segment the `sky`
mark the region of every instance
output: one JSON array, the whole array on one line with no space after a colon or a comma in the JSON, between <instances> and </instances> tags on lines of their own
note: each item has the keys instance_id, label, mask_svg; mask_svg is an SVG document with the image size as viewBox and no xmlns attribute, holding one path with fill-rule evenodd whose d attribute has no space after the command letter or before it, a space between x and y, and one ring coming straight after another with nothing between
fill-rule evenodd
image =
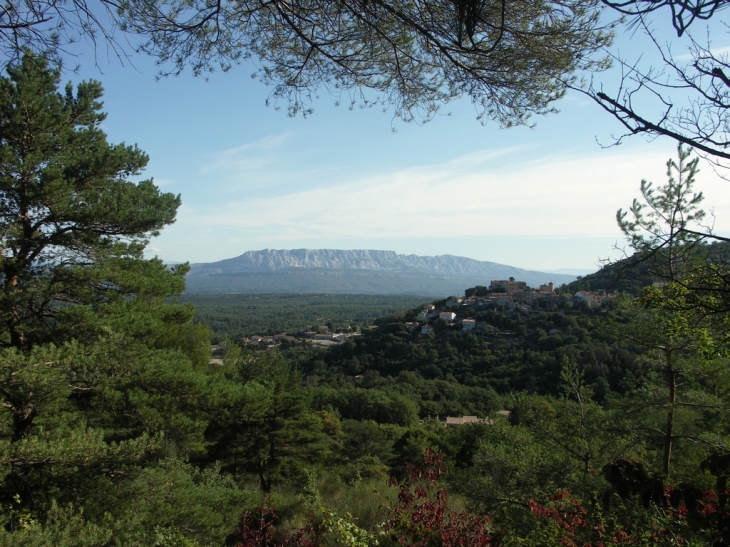
<instances>
[{"instance_id":1,"label":"sky","mask_svg":"<svg viewBox=\"0 0 730 547\"><path fill-rule=\"evenodd\" d=\"M157 67L151 59L136 55L123 63L100 47L94 50L82 43L77 50L79 69L64 76L68 80L97 79L105 85L104 108L108 115L103 125L111 142L135 143L151 157L143 178L152 178L165 191L183 196L176 222L150 243L146 253L169 262L210 262L237 256L249 250L312 248L393 250L405 254L462 256L536 270L568 270L580 273L597 269L601 260L615 256L624 245L615 220L616 210L630 206L643 178L664 185L667 159L676 156L676 144L668 139L630 138L617 147L607 147L622 127L588 99L572 92L556 104L560 113L534 119L536 126L501 129L493 121L482 127L468 98L447 105L429 124L405 124L378 108L350 110L325 93L312 103L312 116L289 118L285 109L266 105L270 90L250 77L255 67L249 63L199 79L188 73L156 80ZM730 183L719 178L709 166L702 166L696 187L705 194L705 209L714 211L716 231L730 233ZM624 33L613 50L629 56L649 55L645 39ZM609 88L616 85L617 70L596 76Z\"/></svg>"}]
</instances>

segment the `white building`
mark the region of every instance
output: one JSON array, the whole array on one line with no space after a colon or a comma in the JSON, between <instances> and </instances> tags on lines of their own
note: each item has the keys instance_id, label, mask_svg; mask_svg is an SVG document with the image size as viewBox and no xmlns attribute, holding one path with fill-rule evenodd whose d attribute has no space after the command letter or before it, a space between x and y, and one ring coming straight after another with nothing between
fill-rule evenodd
<instances>
[{"instance_id":1,"label":"white building","mask_svg":"<svg viewBox=\"0 0 730 547\"><path fill-rule=\"evenodd\" d=\"M475 330L476 326L476 320L472 319L465 319L463 320L462 321L462 331L465 332L472 332Z\"/></svg>"},{"instance_id":2,"label":"white building","mask_svg":"<svg viewBox=\"0 0 730 547\"><path fill-rule=\"evenodd\" d=\"M413 332L419 327L419 323L417 322L405 322L406 327L407 327L409 332Z\"/></svg>"}]
</instances>

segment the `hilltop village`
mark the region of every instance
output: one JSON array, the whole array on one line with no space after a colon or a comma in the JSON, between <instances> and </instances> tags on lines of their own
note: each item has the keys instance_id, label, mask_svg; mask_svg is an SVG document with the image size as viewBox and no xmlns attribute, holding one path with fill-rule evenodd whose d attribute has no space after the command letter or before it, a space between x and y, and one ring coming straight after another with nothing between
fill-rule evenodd
<instances>
[{"instance_id":1,"label":"hilltop village","mask_svg":"<svg viewBox=\"0 0 730 547\"><path fill-rule=\"evenodd\" d=\"M466 290L463 297L451 296L442 301L425 305L417 314L414 321L404 322L410 333L429 335L444 324L453 330L459 330L463 333L470 333L491 335L500 334L507 335L514 334L484 322L468 317L476 312L491 309L501 309L508 313L529 313L538 309L564 309L572 307L600 308L618 296L604 291L591 292L579 291L573 294L557 291L552 282L531 289L525 281L521 281L511 278L507 280L492 280L488 287L478 286ZM338 329L334 333L328 325L316 325L295 333L284 333L266 336L253 335L241 339L242 344L250 346L270 346L282 343L307 342L316 346L325 347L344 343L350 338L363 335L352 328ZM369 326L370 331L378 326Z\"/></svg>"},{"instance_id":2,"label":"hilltop village","mask_svg":"<svg viewBox=\"0 0 730 547\"><path fill-rule=\"evenodd\" d=\"M479 330L492 334L496 332L496 328L486 323L479 323L474 319L462 317L465 309L481 310L502 308L507 312L520 312L527 313L539 308L553 308L564 309L566 305L575 306L600 307L609 301L616 298L616 294L597 293L578 291L573 295L556 293L553 283L544 284L536 289L529 288L525 281L517 281L512 278L508 280L492 280L489 287L476 287L465 292L465 297L449 297L441 308L433 304L426 305L416 317L417 321L405 322L410 332L414 332L420 329L420 333L426 335L433 332L435 321L441 320L451 325L460 324L462 332L469 333Z\"/></svg>"},{"instance_id":3,"label":"hilltop village","mask_svg":"<svg viewBox=\"0 0 730 547\"><path fill-rule=\"evenodd\" d=\"M492 280L488 286L476 286L466 290L463 296L452 296L403 313L400 324L393 315L384 323L363 327L362 331L370 331L371 336L363 337L364 332L339 327L335 333L334 324L312 326L301 332L268 336L252 336L243 339L244 344L262 349L278 346L283 348L306 347L323 350L340 346L351 340L349 347L377 345L376 339L394 332L403 332L411 342L420 345L439 344L439 340L449 340L457 346L470 335L495 351L504 344L513 348L556 344L558 339L580 333L575 330L575 321L555 319L543 325L538 317L547 311L561 316L574 315L577 310L607 310L609 303L618 296L604 291L595 292L579 291L572 294L563 287L556 289L551 282L535 288L529 287L526 282L513 279ZM469 424L495 425L495 420L502 419L510 420L510 411L502 409L489 415L457 414L459 408L448 408L442 415L436 407L434 412L422 417L418 422L421 427L428 422L451 428L457 428ZM348 371L346 382L353 387L364 387L372 381L372 375L353 368ZM434 354L429 354L424 362L434 366L436 360ZM552 338L541 342L538 325L542 325L544 336ZM398 351L381 349L387 353L387 359L394 358ZM363 353L356 350L356 361L364 361Z\"/></svg>"}]
</instances>

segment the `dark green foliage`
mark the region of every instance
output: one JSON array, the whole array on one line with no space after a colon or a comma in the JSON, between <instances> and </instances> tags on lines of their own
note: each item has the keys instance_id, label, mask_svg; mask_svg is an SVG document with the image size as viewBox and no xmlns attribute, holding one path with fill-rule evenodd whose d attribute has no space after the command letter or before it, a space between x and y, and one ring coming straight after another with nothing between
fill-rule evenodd
<instances>
[{"instance_id":1,"label":"dark green foliage","mask_svg":"<svg viewBox=\"0 0 730 547\"><path fill-rule=\"evenodd\" d=\"M342 426L343 432L341 455L348 460L356 460L364 456L377 457L382 463L388 463L392 457L393 441L386 430L374 421L343 420Z\"/></svg>"},{"instance_id":2,"label":"dark green foliage","mask_svg":"<svg viewBox=\"0 0 730 547\"><path fill-rule=\"evenodd\" d=\"M471 296L484 296L490 293L489 287L479 285L465 290L464 294L467 298Z\"/></svg>"},{"instance_id":3,"label":"dark green foliage","mask_svg":"<svg viewBox=\"0 0 730 547\"><path fill-rule=\"evenodd\" d=\"M0 544L71 546L221 545L225 542L249 545L372 545L378 524L385 523L391 537L378 537L381 544L461 544L566 545L663 541L682 536L700 545L727 538L728 406L730 379L722 337L728 316L717 284L706 298L692 300L679 284L644 289L640 300L621 299L604 309L540 307L528 313L458 308L459 314L490 326L468 334L440 320L430 336L411 334L403 322L414 319L420 300L408 297L228 296L208 298L198 320L208 319L221 335L222 361L211 362L208 328L193 322L193 305L176 303L186 268L167 269L159 260L142 260L144 241L173 219L178 200L147 183L131 184L125 178L143 167L147 158L135 148L107 146L99 127L98 84L82 84L75 96L55 93L58 75L30 56L0 86L7 96L24 91L30 105L41 104L27 121L40 132L34 136L9 122L1 153L3 222L0 309L0 458ZM311 324L337 326L373 320L377 327L325 351L302 343L246 353L223 335L303 328ZM244 486L252 484L283 501L284 522L275 529L273 508ZM348 505L339 513L317 493L316 472L326 495ZM443 417L478 416L477 422L445 428ZM382 482L388 474L409 480L389 495ZM716 253L708 279L724 275L724 264ZM716 305L718 320L707 320L699 303ZM434 479L442 473L455 496L449 499ZM347 511L354 506L363 516L365 531ZM463 511L464 506L493 515L479 519ZM425 452L435 466L413 467ZM699 274L688 259L685 280ZM13 102L5 97L5 117L10 120ZM25 135L35 156L21 146ZM74 124L51 125L76 116Z\"/></svg>"},{"instance_id":4,"label":"dark green foliage","mask_svg":"<svg viewBox=\"0 0 730 547\"><path fill-rule=\"evenodd\" d=\"M620 292L636 297L640 296L644 288L655 283L663 283L667 281L667 273L661 273L662 268L666 265L666 259L652 254L647 250L637 252L628 257L613 263L607 264L595 273L584 276L571 283L563 286L559 289L573 294L578 291L595 291ZM730 250L730 243L721 241L708 244L698 244L686 249L687 253L682 260L692 259L696 264L703 262L713 264L727 264Z\"/></svg>"},{"instance_id":5,"label":"dark green foliage","mask_svg":"<svg viewBox=\"0 0 730 547\"><path fill-rule=\"evenodd\" d=\"M173 221L180 199L172 194L161 194L150 180L137 183L126 181L128 177L139 174L149 159L137 146L110 145L99 127L105 117L101 110L101 84L93 81L81 83L75 93L69 84L63 94L58 91L60 71L48 69L46 60L28 55L0 81L0 222L2 257L0 261L0 321L4 326L0 344L25 349L35 344L84 336L94 336L97 331L88 314L102 314L104 308L135 295L181 292L185 267L176 270L177 275L165 275L160 261L141 262L142 252L148 238Z\"/></svg>"},{"instance_id":6,"label":"dark green foliage","mask_svg":"<svg viewBox=\"0 0 730 547\"><path fill-rule=\"evenodd\" d=\"M168 303L184 289L185 267L169 269L158 260L143 260L142 253L148 238L173 221L180 199L160 192L150 181L134 183L125 180L145 167L147 156L135 147L109 145L99 126L105 115L100 112L101 86L95 82L81 83L76 92L57 93L59 74L40 59L28 56L0 82L0 207L2 227L0 267L0 369L0 542L16 545L84 545L219 544L230 529L239 504L252 502L252 496L221 475L215 465L201 471L181 461L205 452L207 423L231 402L262 398L260 390L230 381L220 370L209 367L209 332L192 324L192 307Z\"/></svg>"},{"instance_id":7,"label":"dark green foliage","mask_svg":"<svg viewBox=\"0 0 730 547\"><path fill-rule=\"evenodd\" d=\"M378 329L329 349L326 353L299 362L305 372L323 376L341 374L352 376L364 375L357 385L368 386L368 371L379 374L385 382L397 384L394 388L420 402L422 417L457 413L483 415L501 408L501 404L495 392L525 391L559 395L561 363L564 357L574 360L585 369L587 383L597 385L597 392L609 390L623 392L626 378L635 374L637 348L629 343L611 337L604 327L606 315L599 312L582 312L536 311L526 315L489 310L475 313L476 318L497 327L501 331L513 331L510 335L466 335L446 327L432 337L409 333L401 318L390 318L381 322ZM559 331L547 336L550 330Z\"/></svg>"},{"instance_id":8,"label":"dark green foliage","mask_svg":"<svg viewBox=\"0 0 730 547\"><path fill-rule=\"evenodd\" d=\"M174 459L166 459L157 466L148 466L131 479L96 484L83 509L54 502L42 520L37 515L24 509L20 498L3 506L6 510L0 518L0 545L15 546L93 547L104 546L145 547L151 545L220 545L229 533L243 507L250 506L258 502L258 497L237 487L233 482L222 476L215 467L202 472L189 465Z\"/></svg>"},{"instance_id":9,"label":"dark green foliage","mask_svg":"<svg viewBox=\"0 0 730 547\"><path fill-rule=\"evenodd\" d=\"M67 344L60 347L37 347L27 354L5 349L0 357L1 397L4 411L0 418L0 473L2 477L0 504L18 503L18 511L26 511L35 520L46 521L56 502L62 506L84 500L85 514L93 520L106 518L95 509L106 504L105 497L111 492L121 493L138 481L147 481L140 476L155 466L160 457L196 455L203 451L205 430L209 420L224 410L229 401L241 401L262 396L256 390L232 383L219 374L198 372L190 359L179 349L154 349L122 335L115 335L91 345ZM117 501L109 501L108 509L116 518L127 519L115 510ZM232 498L240 494L232 490L227 495Z\"/></svg>"},{"instance_id":10,"label":"dark green foliage","mask_svg":"<svg viewBox=\"0 0 730 547\"><path fill-rule=\"evenodd\" d=\"M371 295L333 294L310 295L304 294L239 294L193 295L187 294L180 300L195 305L195 321L209 326L216 336L233 338L253 334L277 334L283 332L296 332L306 330L309 325L323 325L329 321L337 328L355 324L362 325L371 323L375 319L399 312L427 301L428 297L394 295L378 296Z\"/></svg>"},{"instance_id":11,"label":"dark green foliage","mask_svg":"<svg viewBox=\"0 0 730 547\"><path fill-rule=\"evenodd\" d=\"M593 292L603 290L610 292L620 292L635 296L640 295L644 287L658 281L658 277L652 273L650 263L639 260L626 259L615 263L606 265L596 272L579 278L575 281L563 286L558 289L573 294L579 291L588 291Z\"/></svg>"},{"instance_id":12,"label":"dark green foliage","mask_svg":"<svg viewBox=\"0 0 730 547\"><path fill-rule=\"evenodd\" d=\"M222 462L225 468L237 478L247 474L256 477L263 491L268 492L276 482L303 476L303 467L317 463L326 452L323 420L311 411L308 404L308 395L301 387L301 376L277 353L267 352L258 355L244 354L236 359L227 373L229 379L247 390L240 399L228 401L219 414L210 421L207 438L210 445L206 459Z\"/></svg>"},{"instance_id":13,"label":"dark green foliage","mask_svg":"<svg viewBox=\"0 0 730 547\"><path fill-rule=\"evenodd\" d=\"M372 420L379 423L389 423L406 426L412 425L417 421L418 413L417 404L409 398L392 391L357 389L338 389L320 388L313 391L313 407L317 409L334 408L344 419L359 420Z\"/></svg>"}]
</instances>

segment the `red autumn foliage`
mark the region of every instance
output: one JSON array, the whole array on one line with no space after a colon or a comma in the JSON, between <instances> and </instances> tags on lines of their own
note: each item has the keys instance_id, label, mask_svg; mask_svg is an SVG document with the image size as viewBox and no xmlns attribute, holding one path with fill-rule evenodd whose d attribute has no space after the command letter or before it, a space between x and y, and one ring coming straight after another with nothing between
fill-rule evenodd
<instances>
[{"instance_id":1,"label":"red autumn foliage","mask_svg":"<svg viewBox=\"0 0 730 547\"><path fill-rule=\"evenodd\" d=\"M726 545L723 539L730 530L730 511L720 503L722 498L712 491L702 492L702 498L688 506L670 503L683 498L676 494L682 490L669 486L665 488L663 503L654 506L656 521L639 524L640 518L630 514L625 515L625 520L613 519L612 529L607 531L605 526L577 500L571 498L567 492L559 492L551 497L551 503L546 507L533 500L527 500L527 506L534 515L552 522L561 530L559 544L569 547L606 547L610 545L631 545L640 543L638 535L642 535L657 544L686 545L688 540L680 532L697 533L711 545ZM641 512L637 504L636 509Z\"/></svg>"},{"instance_id":2,"label":"red autumn foliage","mask_svg":"<svg viewBox=\"0 0 730 547\"><path fill-rule=\"evenodd\" d=\"M673 486L644 471L637 462L620 461L608 467L607 478L615 488L604 500L605 504L594 503L588 508L566 491L558 491L544 504L529 499L524 505L541 523L523 539L541 542L546 538L541 535L547 533L551 544L567 547L605 547L621 545L637 545L646 540L657 545L685 545L689 542L705 541L707 545L730 545L730 489L701 490L688 485ZM438 483L444 474L443 455L428 448L425 453L423 466L408 465L406 479L400 484L393 478L388 483L398 488L397 504L389 508L389 516L384 528L396 544L416 547L496 547L503 541L504 531L495 532L491 519L449 509L448 492ZM300 529L282 538L273 533L280 519L266 500L260 507L244 513L238 526L225 544L232 547L315 547L320 539L315 528ZM609 504L610 496L618 496L623 502L619 505Z\"/></svg>"},{"instance_id":3,"label":"red autumn foliage","mask_svg":"<svg viewBox=\"0 0 730 547\"><path fill-rule=\"evenodd\" d=\"M562 491L551 496L551 499L557 503L556 508L547 508L532 500L526 502L528 507L533 514L548 519L553 520L557 526L566 530L572 538L575 534L575 530L586 527L588 523L586 519L587 512L577 499L571 499L568 492Z\"/></svg>"},{"instance_id":4,"label":"red autumn foliage","mask_svg":"<svg viewBox=\"0 0 730 547\"><path fill-rule=\"evenodd\" d=\"M307 538L307 530L298 530L284 538L275 538L274 533L274 527L280 522L280 518L276 514L273 507L265 500L262 505L244 513L239 524L226 541L226 545L237 547L314 547L314 543Z\"/></svg>"},{"instance_id":5,"label":"red autumn foliage","mask_svg":"<svg viewBox=\"0 0 730 547\"><path fill-rule=\"evenodd\" d=\"M443 455L428 448L424 455L424 466L420 467L409 464L406 480L399 485L398 504L391 508L390 518L384 528L390 535L392 540L402 545L421 547L494 546L498 545L501 537L490 530L490 519L448 509L448 493L438 485L438 479L444 474ZM390 484L397 484L392 478Z\"/></svg>"}]
</instances>

